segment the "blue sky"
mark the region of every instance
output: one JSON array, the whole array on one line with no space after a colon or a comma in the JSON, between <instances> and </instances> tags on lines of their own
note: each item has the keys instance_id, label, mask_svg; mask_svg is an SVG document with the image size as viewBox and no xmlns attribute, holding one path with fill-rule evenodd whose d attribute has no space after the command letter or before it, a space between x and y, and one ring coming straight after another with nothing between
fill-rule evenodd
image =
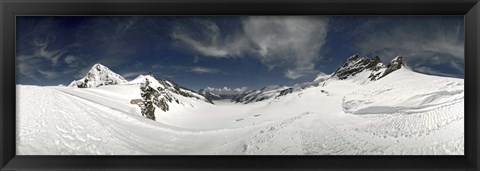
<instances>
[{"instance_id":1,"label":"blue sky","mask_svg":"<svg viewBox=\"0 0 480 171\"><path fill-rule=\"evenodd\" d=\"M397 55L404 56L409 66L415 71L428 74L464 78L464 16L123 16L119 17L109 16L44 16L40 17L26 16L18 16L16 22L17 84L48 85L68 84L75 79L82 78L94 63L101 63L129 80L152 71L156 77L169 79L194 90L207 87L246 87L254 89L269 85L288 85L313 80L319 72L332 73L345 59L354 54L371 57L378 55L383 62L387 63Z\"/></svg>"}]
</instances>

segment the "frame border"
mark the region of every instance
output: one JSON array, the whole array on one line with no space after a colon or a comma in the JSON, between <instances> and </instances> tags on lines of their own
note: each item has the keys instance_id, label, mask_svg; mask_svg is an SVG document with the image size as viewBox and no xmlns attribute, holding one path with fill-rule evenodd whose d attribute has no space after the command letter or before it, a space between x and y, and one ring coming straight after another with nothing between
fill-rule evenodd
<instances>
[{"instance_id":1,"label":"frame border","mask_svg":"<svg viewBox=\"0 0 480 171\"><path fill-rule=\"evenodd\" d=\"M479 102L478 82L480 75L479 71L480 11L480 4L478 0L365 0L361 1L349 0L281 0L277 1L269 0L231 0L227 2L220 0L142 0L138 1L130 0L106 0L102 1L88 0L0 0L0 36L1 40L0 53L0 78L0 108L1 112L0 121L0 170L33 170L74 169L83 170L88 169L155 170L264 170L268 169L289 170L311 169L316 170L396 169L409 170L418 169L443 170L480 170L480 149L478 145L480 137ZM466 93L465 100L465 156L459 156L195 156L191 155L183 156L18 156L14 153L16 148L15 85L15 19L16 15L465 15L465 89Z\"/></svg>"}]
</instances>

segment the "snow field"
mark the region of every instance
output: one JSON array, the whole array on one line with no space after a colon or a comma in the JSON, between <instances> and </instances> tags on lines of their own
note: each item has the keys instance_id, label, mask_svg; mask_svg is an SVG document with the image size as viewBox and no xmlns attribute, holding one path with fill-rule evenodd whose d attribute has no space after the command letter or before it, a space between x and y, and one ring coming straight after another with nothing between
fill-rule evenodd
<instances>
[{"instance_id":1,"label":"snow field","mask_svg":"<svg viewBox=\"0 0 480 171\"><path fill-rule=\"evenodd\" d=\"M156 122L141 116L139 107L129 103L131 99L140 98L139 85L113 85L84 89L65 87L57 87L17 86L17 155L86 154L111 154L120 155L153 154L157 155L172 154L257 154L280 155L285 154L306 155L464 155L464 101L463 80L450 78L421 75L404 69L400 69L386 77L370 83L357 78L342 80L329 79L324 86L313 87L278 97L258 102L246 104L217 101L213 105L204 101L173 94L181 103L170 103L170 111L166 112L156 109Z\"/></svg>"}]
</instances>

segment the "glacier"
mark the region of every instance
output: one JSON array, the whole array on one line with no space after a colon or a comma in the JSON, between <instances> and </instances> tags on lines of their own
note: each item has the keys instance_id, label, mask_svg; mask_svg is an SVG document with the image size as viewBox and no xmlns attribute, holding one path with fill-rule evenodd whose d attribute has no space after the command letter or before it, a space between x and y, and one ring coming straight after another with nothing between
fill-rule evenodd
<instances>
[{"instance_id":1,"label":"glacier","mask_svg":"<svg viewBox=\"0 0 480 171\"><path fill-rule=\"evenodd\" d=\"M279 96L273 95L280 92L277 85L266 89L264 99L247 103L237 103L223 100L211 102L202 95L179 86L168 80L156 80L155 84L167 87L174 99L178 99L179 103L170 103L170 110L166 112L159 110L155 111L156 121L143 117L138 106L129 102L140 97L140 82L150 76L141 76L131 81L121 81L116 84L92 84L91 88L17 85L17 137L17 155L199 155L406 155L464 155L464 79L427 75L415 72L406 67L397 67L396 70L372 81L371 77L372 73L383 72L389 67L382 65L383 69L371 70L345 65L357 69L354 75L342 75L341 79L333 74L319 74L318 78L310 83L293 86L292 91Z\"/></svg>"}]
</instances>

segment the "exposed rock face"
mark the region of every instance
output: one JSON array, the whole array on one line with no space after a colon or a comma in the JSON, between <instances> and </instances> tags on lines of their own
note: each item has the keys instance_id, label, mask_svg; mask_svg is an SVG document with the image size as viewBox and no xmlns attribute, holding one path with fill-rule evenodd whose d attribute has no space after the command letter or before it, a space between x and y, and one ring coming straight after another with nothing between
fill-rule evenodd
<instances>
[{"instance_id":1,"label":"exposed rock face","mask_svg":"<svg viewBox=\"0 0 480 171\"><path fill-rule=\"evenodd\" d=\"M123 77L110 70L110 69L105 66L98 63L94 65L93 65L89 72L88 72L84 78L77 80L74 81L70 83L69 87L88 88L97 87L105 85L114 85L128 82L123 78Z\"/></svg>"},{"instance_id":2,"label":"exposed rock face","mask_svg":"<svg viewBox=\"0 0 480 171\"><path fill-rule=\"evenodd\" d=\"M190 98L194 98L200 100L210 103L212 103L212 101L207 98L203 95L196 92L190 89L183 87L176 83L170 80L164 79L156 79L154 76L150 75L139 75L138 77L124 84L142 84L147 79L149 80L151 84L150 86L160 87L169 93L176 94L186 97ZM177 101L177 98L173 100Z\"/></svg>"},{"instance_id":3,"label":"exposed rock face","mask_svg":"<svg viewBox=\"0 0 480 171\"><path fill-rule=\"evenodd\" d=\"M404 61L402 56L398 56L394 58L386 67L385 71L384 71L382 76L380 78L385 76L403 67L404 66L406 66L406 63Z\"/></svg>"},{"instance_id":4,"label":"exposed rock face","mask_svg":"<svg viewBox=\"0 0 480 171\"><path fill-rule=\"evenodd\" d=\"M210 103L214 103L212 101L203 95L196 92L190 89L183 87L172 81L164 79L160 79L159 82L161 84L165 85L165 88L174 93L181 95L185 97L194 98L205 101Z\"/></svg>"},{"instance_id":5,"label":"exposed rock face","mask_svg":"<svg viewBox=\"0 0 480 171\"><path fill-rule=\"evenodd\" d=\"M342 80L347 78L351 76L354 76L359 73L365 70L377 71L381 69L383 67L378 56L377 56L372 59L370 59L366 57L361 57L357 55L354 55L350 57L334 72L333 76L335 76Z\"/></svg>"},{"instance_id":6,"label":"exposed rock face","mask_svg":"<svg viewBox=\"0 0 480 171\"><path fill-rule=\"evenodd\" d=\"M354 76L359 73L364 71L371 72L368 78L372 81L378 80L387 75L407 65L404 61L402 56L397 56L386 66L381 62L379 57L377 55L373 58L361 57L357 55L353 55L346 60L334 73L333 76L334 76L341 80L347 79L349 77Z\"/></svg>"},{"instance_id":7,"label":"exposed rock face","mask_svg":"<svg viewBox=\"0 0 480 171\"><path fill-rule=\"evenodd\" d=\"M277 97L286 95L293 92L293 88L288 88L286 89L285 89L281 91L280 92L280 93Z\"/></svg>"}]
</instances>

